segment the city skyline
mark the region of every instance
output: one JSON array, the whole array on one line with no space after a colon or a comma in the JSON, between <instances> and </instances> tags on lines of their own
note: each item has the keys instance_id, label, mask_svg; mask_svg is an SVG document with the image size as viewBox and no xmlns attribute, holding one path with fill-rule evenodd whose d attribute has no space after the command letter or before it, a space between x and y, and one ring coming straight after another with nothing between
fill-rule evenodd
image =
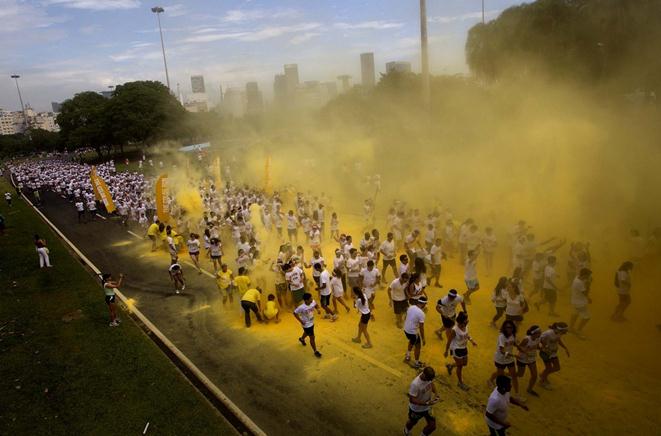
<instances>
[{"instance_id":1,"label":"city skyline","mask_svg":"<svg viewBox=\"0 0 661 436\"><path fill-rule=\"evenodd\" d=\"M195 0L178 4L160 4L165 10L161 17L171 85L174 93L178 82L186 92L192 75L204 75L211 99L220 87L243 86L248 82L257 82L268 100L273 100L273 76L281 71L284 64L298 64L300 81L334 81L338 75L351 74L354 84L359 84L361 75L360 53L374 52L377 80L386 63L392 61L411 61L413 71L419 71L419 25L417 1L404 2L393 0L353 2L348 0L320 1L313 5L299 0L232 0L220 4L206 0ZM150 9L155 3L133 0L58 0L34 1L0 0L4 21L9 24L0 29L0 45L4 55L0 61L0 74L7 75L7 80L0 80L0 107L9 110L21 109L10 74L19 74L25 102L40 111L49 110L51 101L61 101L85 90L102 91L110 86L134 80L156 80L166 83L156 18ZM481 20L481 0L449 0L439 3L428 1L431 70L433 74L465 72L464 46L467 29ZM486 0L486 18L492 19L505 8L521 2L509 0Z\"/></svg>"}]
</instances>

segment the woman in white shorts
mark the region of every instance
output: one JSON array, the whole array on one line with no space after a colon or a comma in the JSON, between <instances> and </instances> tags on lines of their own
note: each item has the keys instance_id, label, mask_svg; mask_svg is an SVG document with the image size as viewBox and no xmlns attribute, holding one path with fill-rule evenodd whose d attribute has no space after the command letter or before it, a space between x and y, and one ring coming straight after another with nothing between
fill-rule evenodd
<instances>
[{"instance_id":1,"label":"woman in white shorts","mask_svg":"<svg viewBox=\"0 0 661 436\"><path fill-rule=\"evenodd\" d=\"M517 364L518 370L517 375L520 379L525 373L526 368L528 368L530 373L530 379L527 390L528 394L538 397L540 395L533 389L537 379L537 372L536 357L540 347L540 340L542 332L541 328L537 325L533 325L526 331L526 335L519 344L519 352L517 356Z\"/></svg>"}]
</instances>

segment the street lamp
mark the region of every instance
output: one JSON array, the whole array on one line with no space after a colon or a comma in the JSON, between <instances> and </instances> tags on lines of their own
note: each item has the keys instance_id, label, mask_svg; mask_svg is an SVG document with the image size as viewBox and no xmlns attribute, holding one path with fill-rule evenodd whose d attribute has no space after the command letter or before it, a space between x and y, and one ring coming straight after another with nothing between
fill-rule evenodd
<instances>
[{"instance_id":1,"label":"street lamp","mask_svg":"<svg viewBox=\"0 0 661 436\"><path fill-rule=\"evenodd\" d=\"M427 20L426 5L426 0L420 0L420 21L421 43L421 64L422 82L423 102L427 110L430 106L430 82L429 71L428 48Z\"/></svg>"},{"instance_id":2,"label":"street lamp","mask_svg":"<svg viewBox=\"0 0 661 436\"><path fill-rule=\"evenodd\" d=\"M162 48L163 58L165 70L167 87L170 89L169 77L166 58L163 38L161 25L160 18L160 14L164 12L163 8L159 6L151 7L151 11L156 14L159 28L160 38Z\"/></svg>"},{"instance_id":3,"label":"street lamp","mask_svg":"<svg viewBox=\"0 0 661 436\"><path fill-rule=\"evenodd\" d=\"M16 85L21 106L24 118L25 126L26 129L28 129L28 121L27 116L21 94L20 89L18 82L18 80L20 77L20 75L15 75L15 74L10 76L11 78L15 80Z\"/></svg>"}]
</instances>

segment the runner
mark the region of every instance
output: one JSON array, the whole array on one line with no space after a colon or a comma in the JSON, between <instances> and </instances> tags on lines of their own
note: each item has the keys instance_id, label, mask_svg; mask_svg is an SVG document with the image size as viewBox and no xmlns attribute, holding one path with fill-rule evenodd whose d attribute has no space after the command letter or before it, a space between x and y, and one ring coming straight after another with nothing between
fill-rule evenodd
<instances>
[{"instance_id":1,"label":"runner","mask_svg":"<svg viewBox=\"0 0 661 436\"><path fill-rule=\"evenodd\" d=\"M318 274L318 278L316 279L317 285L316 289L319 293L320 300L322 308L326 313L323 317L325 319L329 319L333 322L337 320L338 316L330 307L331 290L330 285L330 274L323 266L323 258L322 261L314 264L314 269Z\"/></svg>"},{"instance_id":2,"label":"runner","mask_svg":"<svg viewBox=\"0 0 661 436\"><path fill-rule=\"evenodd\" d=\"M289 286L290 291L293 299L294 305L298 305L303 299L304 291L304 277L303 272L301 268L297 266L293 266L288 262L284 267L285 274L285 278Z\"/></svg>"},{"instance_id":3,"label":"runner","mask_svg":"<svg viewBox=\"0 0 661 436\"><path fill-rule=\"evenodd\" d=\"M115 302L116 298L115 290L122 285L124 275L122 274L119 275L119 279L116 283L108 272L102 275L102 284L104 289L105 297L106 304L108 305L110 316L110 327L115 327L119 325L120 321L117 315Z\"/></svg>"},{"instance_id":4,"label":"runner","mask_svg":"<svg viewBox=\"0 0 661 436\"><path fill-rule=\"evenodd\" d=\"M298 226L299 224L293 210L289 210L287 217L287 224L288 238L290 243L294 242L298 243Z\"/></svg>"},{"instance_id":5,"label":"runner","mask_svg":"<svg viewBox=\"0 0 661 436\"><path fill-rule=\"evenodd\" d=\"M367 328L370 318L373 316L368 299L363 291L359 287L354 287L353 292L355 297L355 301L354 305L360 314L360 319L358 325L358 332L356 337L351 339L355 343L361 343L362 334L364 335L367 342L361 346L366 349L372 348L372 344L370 338Z\"/></svg>"},{"instance_id":6,"label":"runner","mask_svg":"<svg viewBox=\"0 0 661 436\"><path fill-rule=\"evenodd\" d=\"M259 287L249 289L242 294L241 302L241 306L244 312L244 318L246 327L249 328L251 327L251 320L250 311L254 312L258 322L263 322L262 318L260 314L262 310L261 307L261 293L262 291L260 287Z\"/></svg>"},{"instance_id":7,"label":"runner","mask_svg":"<svg viewBox=\"0 0 661 436\"><path fill-rule=\"evenodd\" d=\"M333 309L336 314L338 313L337 305L338 301L345 309L348 314L351 310L344 300L344 288L342 278L342 272L338 269L333 270L333 275L330 281L330 286L332 293Z\"/></svg>"},{"instance_id":8,"label":"runner","mask_svg":"<svg viewBox=\"0 0 661 436\"><path fill-rule=\"evenodd\" d=\"M382 277L385 282L386 270L389 266L390 267L394 276L397 277L398 275L397 271L396 258L396 251L393 232L389 232L387 235L387 239L380 244L379 251L383 257L382 264Z\"/></svg>"},{"instance_id":9,"label":"runner","mask_svg":"<svg viewBox=\"0 0 661 436\"><path fill-rule=\"evenodd\" d=\"M412 366L417 369L424 367L424 363L419 360L420 358L421 346L425 344L424 324L425 318L425 314L423 310L427 303L427 298L423 296L413 302L415 303L407 308L407 311L404 326L404 333L408 340L408 344L407 351L405 355L405 362L409 363L411 350L414 350L414 361Z\"/></svg>"},{"instance_id":10,"label":"runner","mask_svg":"<svg viewBox=\"0 0 661 436\"><path fill-rule=\"evenodd\" d=\"M233 271L228 268L227 264L222 263L220 271L216 275L216 282L219 290L222 297L222 302L224 306L229 299L230 304L233 304Z\"/></svg>"},{"instance_id":11,"label":"runner","mask_svg":"<svg viewBox=\"0 0 661 436\"><path fill-rule=\"evenodd\" d=\"M307 346L305 339L309 337L310 339L310 344L314 353L315 357L319 358L323 355L317 350L316 346L314 328L314 311L316 310L319 315L320 311L310 293L304 293L302 297L302 302L293 312L294 317L300 322L303 328L303 335L298 340L303 346Z\"/></svg>"},{"instance_id":12,"label":"runner","mask_svg":"<svg viewBox=\"0 0 661 436\"><path fill-rule=\"evenodd\" d=\"M492 297L492 301L494 304L496 311L496 313L492 319L491 328L498 329L496 322L504 315L507 305L508 286L509 282L508 278L503 276L499 280L493 292Z\"/></svg>"},{"instance_id":13,"label":"runner","mask_svg":"<svg viewBox=\"0 0 661 436\"><path fill-rule=\"evenodd\" d=\"M370 309L374 310L374 306L375 294L376 287L381 281L381 277L380 273L376 267L373 260L368 260L365 268L361 270L360 274L362 289L369 302ZM372 320L374 320L374 316L372 313Z\"/></svg>"},{"instance_id":14,"label":"runner","mask_svg":"<svg viewBox=\"0 0 661 436\"><path fill-rule=\"evenodd\" d=\"M441 316L442 327L435 331L439 339L443 340L443 331L445 331L446 338L449 340L450 334L455 324L457 305L461 305L462 311L467 313L466 305L463 298L455 289L451 289L445 297L443 297L437 301L436 310Z\"/></svg>"},{"instance_id":15,"label":"runner","mask_svg":"<svg viewBox=\"0 0 661 436\"><path fill-rule=\"evenodd\" d=\"M222 253L223 255L221 242L218 238L214 237L210 239L210 244L209 251L214 270L214 274L217 274L219 268L222 262L221 263Z\"/></svg>"},{"instance_id":16,"label":"runner","mask_svg":"<svg viewBox=\"0 0 661 436\"><path fill-rule=\"evenodd\" d=\"M39 260L40 268L48 267L48 268L52 267L49 256L49 250L46 245L46 240L39 237L39 235L34 235L35 246L37 251Z\"/></svg>"},{"instance_id":17,"label":"runner","mask_svg":"<svg viewBox=\"0 0 661 436\"><path fill-rule=\"evenodd\" d=\"M467 304L471 304L471 294L479 290L480 289L479 282L477 274L477 264L478 250L469 250L467 256L465 263L465 268L464 277L467 288L464 298Z\"/></svg>"},{"instance_id":18,"label":"runner","mask_svg":"<svg viewBox=\"0 0 661 436\"><path fill-rule=\"evenodd\" d=\"M434 384L435 372L432 367L425 367L419 375L415 377L408 390L409 404L408 421L406 422L404 430L404 436L410 436L413 428L424 417L426 424L421 433L422 436L429 436L436 428L436 420L431 412L432 406L440 401L437 390Z\"/></svg>"},{"instance_id":19,"label":"runner","mask_svg":"<svg viewBox=\"0 0 661 436\"><path fill-rule=\"evenodd\" d=\"M549 326L549 329L542 333L540 340L540 356L545 366L545 368L540 377L540 386L548 390L552 389L548 380L548 376L553 373L560 371L560 362L557 354L558 346L562 347L569 358L570 353L560 337L568 332L568 327L566 323L562 322L556 322Z\"/></svg>"},{"instance_id":20,"label":"runner","mask_svg":"<svg viewBox=\"0 0 661 436\"><path fill-rule=\"evenodd\" d=\"M506 307L505 311L506 319L514 322L517 327L523 322L523 316L528 310L528 306L526 301L519 289L519 287L515 281L510 280L508 284L506 298Z\"/></svg>"},{"instance_id":21,"label":"runner","mask_svg":"<svg viewBox=\"0 0 661 436\"><path fill-rule=\"evenodd\" d=\"M453 326L446 345L444 356L448 358L448 352L450 352L455 362L454 364L447 364L446 367L450 376L452 375L452 371L455 367L458 380L458 386L463 390L468 391L469 387L463 383L463 367L467 365L468 361L468 355L467 342L470 341L475 347L477 344L468 333L467 325L468 323L468 315L464 312L460 312L456 319L456 325Z\"/></svg>"},{"instance_id":22,"label":"runner","mask_svg":"<svg viewBox=\"0 0 661 436\"><path fill-rule=\"evenodd\" d=\"M389 306L393 307L396 319L396 325L398 328L402 328L403 322L403 315L406 314L408 307L408 300L406 290L409 278L408 274L404 273L400 277L393 280L388 288Z\"/></svg>"},{"instance_id":23,"label":"runner","mask_svg":"<svg viewBox=\"0 0 661 436\"><path fill-rule=\"evenodd\" d=\"M569 331L573 333L580 339L585 339L583 333L583 329L591 317L587 306L593 302L589 295L592 278L592 272L587 268L582 268L579 272L578 276L573 281L571 288L572 293L571 298L571 303L574 308L574 312L570 319ZM579 318L578 328L574 328Z\"/></svg>"},{"instance_id":24,"label":"runner","mask_svg":"<svg viewBox=\"0 0 661 436\"><path fill-rule=\"evenodd\" d=\"M496 371L491 376L488 383L492 386L496 378L503 375L506 368L512 380L515 393L518 395L518 382L516 374L514 348L518 348L518 344L516 341L516 336L517 328L514 322L510 320L505 320L501 327L497 342L497 348L494 357Z\"/></svg>"},{"instance_id":25,"label":"runner","mask_svg":"<svg viewBox=\"0 0 661 436\"><path fill-rule=\"evenodd\" d=\"M526 368L529 368L530 374L530 380L526 392L538 398L539 394L533 389L537 379L538 372L536 362L536 356L540 346L541 328L536 325L532 325L526 332L526 336L519 344L519 352L517 356L517 366L518 368L517 377L521 378L525 373Z\"/></svg>"},{"instance_id":26,"label":"runner","mask_svg":"<svg viewBox=\"0 0 661 436\"><path fill-rule=\"evenodd\" d=\"M180 264L175 261L177 260L172 260L169 269L169 274L170 278L173 283L175 294L180 294L180 290L181 291L185 290L185 282L184 278L183 271Z\"/></svg>"},{"instance_id":27,"label":"runner","mask_svg":"<svg viewBox=\"0 0 661 436\"><path fill-rule=\"evenodd\" d=\"M439 281L442 267L441 263L443 258L446 258L442 248L442 242L440 238L436 238L429 250L429 254L431 259L431 271L432 275L431 279L435 280L434 286L439 288L443 288Z\"/></svg>"},{"instance_id":28,"label":"runner","mask_svg":"<svg viewBox=\"0 0 661 436\"><path fill-rule=\"evenodd\" d=\"M516 398L510 396L510 392L512 385L511 379L507 376L501 375L496 378L496 386L489 397L485 413L485 420L489 429L490 436L505 436L507 430L511 425L507 419L509 405L510 403L518 406L527 411L529 410L526 405Z\"/></svg>"},{"instance_id":29,"label":"runner","mask_svg":"<svg viewBox=\"0 0 661 436\"><path fill-rule=\"evenodd\" d=\"M199 262L200 244L199 240L199 236L195 233L190 233L189 240L188 238L187 245L189 255L195 266L198 271L198 274L202 274L201 268Z\"/></svg>"},{"instance_id":30,"label":"runner","mask_svg":"<svg viewBox=\"0 0 661 436\"><path fill-rule=\"evenodd\" d=\"M549 316L557 317L559 316L555 311L555 307L557 299L557 275L555 267L556 263L556 256L549 256L547 260L547 264L544 270L544 279L542 288L542 292L544 300L535 304L536 309L539 310L540 306L547 303L549 304Z\"/></svg>"},{"instance_id":31,"label":"runner","mask_svg":"<svg viewBox=\"0 0 661 436\"><path fill-rule=\"evenodd\" d=\"M624 316L624 312L631 302L630 292L631 286L631 272L634 266L632 262L626 260L619 268L615 275L614 283L618 293L619 301L611 318L613 321L620 322L627 321Z\"/></svg>"}]
</instances>

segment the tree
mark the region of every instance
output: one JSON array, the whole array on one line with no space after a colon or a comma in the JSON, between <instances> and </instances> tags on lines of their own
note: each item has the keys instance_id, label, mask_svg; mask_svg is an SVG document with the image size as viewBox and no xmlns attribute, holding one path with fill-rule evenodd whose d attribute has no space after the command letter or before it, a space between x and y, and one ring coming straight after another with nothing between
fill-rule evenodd
<instances>
[{"instance_id":1,"label":"tree","mask_svg":"<svg viewBox=\"0 0 661 436\"><path fill-rule=\"evenodd\" d=\"M60 127L60 133L63 143L69 148L93 147L101 157L103 149L109 152L111 143L106 126L106 116L105 111L108 100L97 93L89 91L77 94L71 99L65 101L57 118L57 123Z\"/></svg>"},{"instance_id":2,"label":"tree","mask_svg":"<svg viewBox=\"0 0 661 436\"><path fill-rule=\"evenodd\" d=\"M106 114L108 133L116 144L123 148L124 144L157 140L177 136L186 113L184 109L164 85L159 82L151 81L136 81L117 86L107 106Z\"/></svg>"}]
</instances>

